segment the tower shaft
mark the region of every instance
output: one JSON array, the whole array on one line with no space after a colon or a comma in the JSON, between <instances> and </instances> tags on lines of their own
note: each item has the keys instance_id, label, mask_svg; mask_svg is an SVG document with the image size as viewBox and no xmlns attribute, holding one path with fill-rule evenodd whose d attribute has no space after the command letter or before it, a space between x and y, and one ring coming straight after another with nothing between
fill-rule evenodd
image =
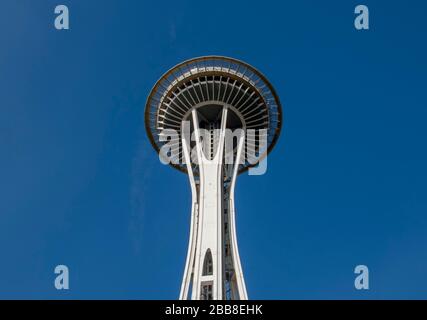
<instances>
[{"instance_id":1,"label":"tower shaft","mask_svg":"<svg viewBox=\"0 0 427 320\"><path fill-rule=\"evenodd\" d=\"M247 294L241 266L236 237L234 201L234 189L245 138L242 130L238 139L236 157L231 165L224 162L225 135L228 109L224 105L221 115L221 121L218 135L214 136L214 130L210 130L209 140L200 141L200 132L198 115L196 109L191 110L195 139L195 155L197 159L198 173L198 180L196 181L191 160L191 142L186 134L182 134L181 141L191 187L192 197L192 208L189 247L180 295L180 299L209 300L247 299ZM210 128L214 128L213 124L209 124Z\"/></svg>"}]
</instances>

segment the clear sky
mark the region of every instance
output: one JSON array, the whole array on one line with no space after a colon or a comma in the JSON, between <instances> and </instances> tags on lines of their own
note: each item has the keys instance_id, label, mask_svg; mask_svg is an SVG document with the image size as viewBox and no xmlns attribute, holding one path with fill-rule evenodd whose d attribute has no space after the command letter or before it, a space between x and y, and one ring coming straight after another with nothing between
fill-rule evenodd
<instances>
[{"instance_id":1,"label":"clear sky","mask_svg":"<svg viewBox=\"0 0 427 320\"><path fill-rule=\"evenodd\" d=\"M260 69L273 84L283 104L284 126L278 143L268 159L268 173L262 176L239 176L236 192L238 241L249 297L254 299L427 298L427 176L426 19L427 5L421 1L363 1L370 8L370 31L356 31L353 25L355 7L360 1L303 0L295 1L139 1L1 0L0 10L0 298L55 298L174 299L178 297L187 249L190 207L190 191L187 176L160 163L145 134L143 115L145 100L153 84L168 69L183 60L197 56L216 54L238 58ZM70 291L57 291L54 287L54 266L64 264L70 268ZM67 4L70 11L70 31L59 31L54 28L54 6ZM354 266L366 264L370 271L370 291L357 291L354 287Z\"/></svg>"}]
</instances>

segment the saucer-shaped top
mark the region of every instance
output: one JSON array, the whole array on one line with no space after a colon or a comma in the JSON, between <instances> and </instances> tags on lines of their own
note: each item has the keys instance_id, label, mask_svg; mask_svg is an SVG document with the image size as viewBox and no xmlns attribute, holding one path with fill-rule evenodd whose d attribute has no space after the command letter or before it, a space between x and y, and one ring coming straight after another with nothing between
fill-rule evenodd
<instances>
[{"instance_id":1,"label":"saucer-shaped top","mask_svg":"<svg viewBox=\"0 0 427 320\"><path fill-rule=\"evenodd\" d=\"M193 59L180 63L165 73L156 83L152 89L146 103L145 116L145 125L148 136L155 149L158 153L165 141L160 141L159 137L165 129L174 129L181 137L181 125L183 120L190 120L191 111L196 108L205 121L216 121L222 107L227 106L230 111L227 120L227 127L231 129L241 128L245 130L250 129L263 130L266 143L265 147L259 149L259 138L246 140L246 151L250 148L250 144L257 144L256 150L263 154L257 154L258 159L265 157L274 146L280 134L282 121L282 113L280 101L274 89L265 76L251 66L243 62L232 58L217 56L207 56ZM183 172L187 172L181 148L181 141L176 146L176 159L172 159L171 165ZM255 164L251 158L252 154L247 153L245 163L240 165L239 174Z\"/></svg>"}]
</instances>

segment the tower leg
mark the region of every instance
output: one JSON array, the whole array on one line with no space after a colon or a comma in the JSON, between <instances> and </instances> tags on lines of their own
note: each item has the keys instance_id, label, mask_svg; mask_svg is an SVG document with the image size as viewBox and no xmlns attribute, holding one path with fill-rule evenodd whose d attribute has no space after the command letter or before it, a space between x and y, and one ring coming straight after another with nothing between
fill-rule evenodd
<instances>
[{"instance_id":1,"label":"tower leg","mask_svg":"<svg viewBox=\"0 0 427 320\"><path fill-rule=\"evenodd\" d=\"M192 114L193 123L196 140L196 151L199 173L199 179L197 184L194 176L189 149L191 142L186 140L186 135L182 133L182 145L192 192L192 209L189 246L183 280L179 299L188 299L191 285L191 300L220 300L229 298L240 299L247 299L247 295L237 246L235 225L234 206L234 188L244 141L244 133L239 137L238 150L230 185L226 188L224 182L224 150L227 114L228 110L225 106L222 111L220 130L215 155L212 159L208 159L203 151L198 120L197 110L193 109ZM227 294L227 290L232 291L231 295Z\"/></svg>"}]
</instances>

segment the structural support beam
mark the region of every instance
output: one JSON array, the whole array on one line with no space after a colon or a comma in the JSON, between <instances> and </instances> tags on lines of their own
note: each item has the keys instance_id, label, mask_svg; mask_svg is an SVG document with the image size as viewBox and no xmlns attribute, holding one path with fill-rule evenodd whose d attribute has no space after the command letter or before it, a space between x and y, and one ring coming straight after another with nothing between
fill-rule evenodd
<instances>
[{"instance_id":1,"label":"structural support beam","mask_svg":"<svg viewBox=\"0 0 427 320\"><path fill-rule=\"evenodd\" d=\"M238 140L237 154L232 172L231 183L226 186L224 182L224 157L226 126L228 109L224 106L221 113L221 120L217 142L211 146L216 145L215 150L207 150L205 140L202 144L197 109L192 109L191 114L193 124L199 177L196 181L191 160L191 141L187 141L189 135L182 134L182 143L184 158L189 176L192 194L192 208L189 246L184 274L180 295L180 299L207 300L221 300L229 298L240 299L247 299L247 295L237 245L235 223L234 200L234 189L240 160L244 144L244 134L243 129ZM211 158L208 154L215 154ZM210 134L214 134L213 130Z\"/></svg>"}]
</instances>

